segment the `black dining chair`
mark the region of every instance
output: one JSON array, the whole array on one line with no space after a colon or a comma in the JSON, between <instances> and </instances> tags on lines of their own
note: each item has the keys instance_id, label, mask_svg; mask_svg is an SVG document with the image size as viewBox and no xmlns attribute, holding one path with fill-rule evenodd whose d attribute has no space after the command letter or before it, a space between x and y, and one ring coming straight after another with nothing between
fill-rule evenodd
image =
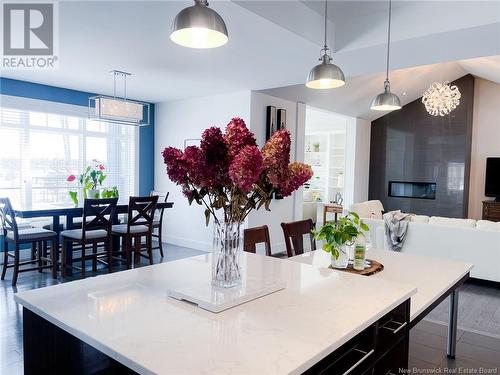
<instances>
[{"instance_id":1,"label":"black dining chair","mask_svg":"<svg viewBox=\"0 0 500 375\"><path fill-rule=\"evenodd\" d=\"M153 230L152 237L157 239L158 245L153 247L153 250L160 249L160 254L163 259L164 255L163 248L162 233L162 229L163 217L165 208L164 207L156 211L155 216L153 223ZM169 191L163 197L160 193L155 191L151 191L150 196L158 196L158 200L162 199L166 203L169 196Z\"/></svg>"},{"instance_id":2,"label":"black dining chair","mask_svg":"<svg viewBox=\"0 0 500 375\"><path fill-rule=\"evenodd\" d=\"M57 278L57 256L58 242L57 233L53 231L41 228L19 229L16 220L9 198L0 198L0 223L3 236L4 252L4 260L1 278L3 281L8 268L13 268L12 286L16 285L19 273L36 270L41 272L45 269L51 269L53 278ZM31 244L32 256L28 261L20 261L20 250L22 244ZM48 257L47 246L48 242L51 242L50 253L50 258ZM36 263L36 267L24 268L20 268L26 265L32 265ZM9 265L9 258L13 258L14 262ZM10 245L13 245L13 251L10 251Z\"/></svg>"},{"instance_id":3,"label":"black dining chair","mask_svg":"<svg viewBox=\"0 0 500 375\"><path fill-rule=\"evenodd\" d=\"M86 260L92 260L92 271L96 273L98 261L108 266L108 272L112 272L112 226L116 219L116 207L118 198L109 198L107 199L85 199L84 204L82 225L82 229L71 229L62 231L61 234L63 241L61 261L61 274L63 278L66 277L66 272L67 268L78 268L73 265L73 261L81 261L81 277L85 279L86 269ZM82 252L80 259L73 259L70 265L68 263L68 252L77 250L73 248L73 244L79 245L78 249ZM86 253L90 244L91 253ZM101 259L106 257L106 262Z\"/></svg>"},{"instance_id":4,"label":"black dining chair","mask_svg":"<svg viewBox=\"0 0 500 375\"><path fill-rule=\"evenodd\" d=\"M148 196L144 197L130 197L128 208L128 219L126 224L113 225L112 231L113 236L118 236L122 241L121 250L114 255L125 255L127 269L131 268L132 262L132 253L134 253L134 263L139 263L141 256L147 258L150 264L153 264L152 243L152 236L154 216L158 199L158 196ZM145 237L145 243L142 243L142 237ZM147 255L142 254L146 251Z\"/></svg>"}]
</instances>

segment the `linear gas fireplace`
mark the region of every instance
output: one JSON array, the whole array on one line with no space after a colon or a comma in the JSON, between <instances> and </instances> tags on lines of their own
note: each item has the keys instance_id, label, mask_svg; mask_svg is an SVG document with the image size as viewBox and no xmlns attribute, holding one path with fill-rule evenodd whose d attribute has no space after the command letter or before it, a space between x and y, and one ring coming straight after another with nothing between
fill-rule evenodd
<instances>
[{"instance_id":1,"label":"linear gas fireplace","mask_svg":"<svg viewBox=\"0 0 500 375\"><path fill-rule=\"evenodd\" d=\"M389 196L392 197L408 198L421 199L427 199L436 200L436 183L416 182L389 181Z\"/></svg>"}]
</instances>

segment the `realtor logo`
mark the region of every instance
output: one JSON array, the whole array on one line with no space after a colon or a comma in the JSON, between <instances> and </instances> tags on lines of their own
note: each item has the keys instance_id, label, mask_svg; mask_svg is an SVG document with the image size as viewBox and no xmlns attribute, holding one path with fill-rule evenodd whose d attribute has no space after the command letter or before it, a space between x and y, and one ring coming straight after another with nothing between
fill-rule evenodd
<instances>
[{"instance_id":1,"label":"realtor logo","mask_svg":"<svg viewBox=\"0 0 500 375\"><path fill-rule=\"evenodd\" d=\"M54 68L57 58L55 55L55 13L55 3L3 3L3 49L2 68L9 68L32 69L50 68Z\"/></svg>"}]
</instances>

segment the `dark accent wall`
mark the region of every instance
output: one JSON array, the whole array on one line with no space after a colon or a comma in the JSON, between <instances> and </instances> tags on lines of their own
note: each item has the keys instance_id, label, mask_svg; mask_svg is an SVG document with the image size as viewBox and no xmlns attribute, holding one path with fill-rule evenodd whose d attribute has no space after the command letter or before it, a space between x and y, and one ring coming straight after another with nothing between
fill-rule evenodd
<instances>
[{"instance_id":1,"label":"dark accent wall","mask_svg":"<svg viewBox=\"0 0 500 375\"><path fill-rule=\"evenodd\" d=\"M443 117L436 117L428 114L420 98L404 106L401 110L392 112L372 122L371 133L369 191L369 198L381 200L386 211L400 209L405 212L428 215L452 217L467 217L471 150L474 91L474 78L469 74L451 83L458 86L461 93L460 105L448 115ZM436 199L428 199L389 197L388 191L389 181L436 183Z\"/></svg>"}]
</instances>

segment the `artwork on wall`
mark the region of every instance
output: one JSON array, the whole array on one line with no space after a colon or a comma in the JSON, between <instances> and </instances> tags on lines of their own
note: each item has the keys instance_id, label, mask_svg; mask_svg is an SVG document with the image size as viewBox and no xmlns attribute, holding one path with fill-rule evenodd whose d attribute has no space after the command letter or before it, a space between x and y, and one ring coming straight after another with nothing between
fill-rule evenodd
<instances>
[{"instance_id":1,"label":"artwork on wall","mask_svg":"<svg viewBox=\"0 0 500 375\"><path fill-rule=\"evenodd\" d=\"M286 110L284 109L278 109L277 114L277 130L286 129Z\"/></svg>"},{"instance_id":2,"label":"artwork on wall","mask_svg":"<svg viewBox=\"0 0 500 375\"><path fill-rule=\"evenodd\" d=\"M282 129L286 129L286 109L277 109L273 106L267 106L266 117L266 141L277 131Z\"/></svg>"},{"instance_id":3,"label":"artwork on wall","mask_svg":"<svg viewBox=\"0 0 500 375\"><path fill-rule=\"evenodd\" d=\"M276 107L272 106L267 106L266 117L266 142L272 135L272 134L278 130L277 124L276 113Z\"/></svg>"},{"instance_id":4,"label":"artwork on wall","mask_svg":"<svg viewBox=\"0 0 500 375\"><path fill-rule=\"evenodd\" d=\"M199 146L200 144L201 139L185 139L184 142L184 149L189 146Z\"/></svg>"}]
</instances>

